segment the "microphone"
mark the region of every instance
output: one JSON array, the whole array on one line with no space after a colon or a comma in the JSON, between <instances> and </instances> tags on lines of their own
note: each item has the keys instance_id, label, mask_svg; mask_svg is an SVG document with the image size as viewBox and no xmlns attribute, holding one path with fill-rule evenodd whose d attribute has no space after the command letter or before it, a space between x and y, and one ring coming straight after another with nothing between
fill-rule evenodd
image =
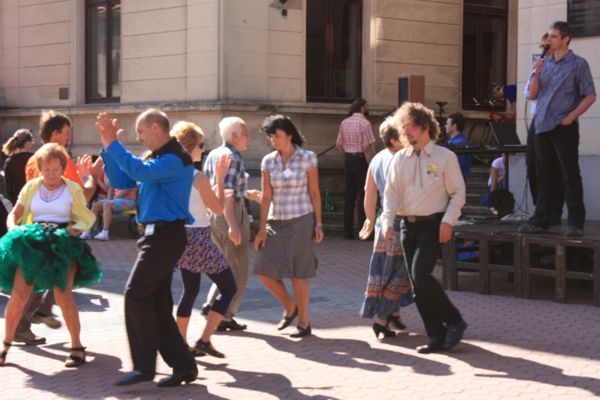
<instances>
[{"instance_id":1,"label":"microphone","mask_svg":"<svg viewBox=\"0 0 600 400\"><path fill-rule=\"evenodd\" d=\"M549 44L545 44L542 49L542 52L540 57L543 58L544 58L544 57L549 50L550 46Z\"/></svg>"}]
</instances>

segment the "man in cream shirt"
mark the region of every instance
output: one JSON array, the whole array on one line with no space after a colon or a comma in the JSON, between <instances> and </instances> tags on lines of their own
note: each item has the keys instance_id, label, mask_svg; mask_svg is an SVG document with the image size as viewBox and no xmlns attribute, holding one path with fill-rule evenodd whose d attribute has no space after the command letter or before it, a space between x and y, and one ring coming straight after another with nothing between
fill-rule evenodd
<instances>
[{"instance_id":1,"label":"man in cream shirt","mask_svg":"<svg viewBox=\"0 0 600 400\"><path fill-rule=\"evenodd\" d=\"M396 215L402 216L401 231L401 238L408 270L414 286L415 300L419 312L423 320L429 340L427 345L416 347L419 353L430 353L452 348L460 342L467 326L460 313L449 299L440 284L432 275L442 244L451 239L453 226L459 217L466 198L465 185L456 155L451 151L434 143L439 133L439 126L432 111L421 104L407 102L394 114L393 123L397 130L404 133L406 141L410 144L394 156L389 169L383 204L382 224L386 240L393 241L393 222Z\"/></svg>"}]
</instances>

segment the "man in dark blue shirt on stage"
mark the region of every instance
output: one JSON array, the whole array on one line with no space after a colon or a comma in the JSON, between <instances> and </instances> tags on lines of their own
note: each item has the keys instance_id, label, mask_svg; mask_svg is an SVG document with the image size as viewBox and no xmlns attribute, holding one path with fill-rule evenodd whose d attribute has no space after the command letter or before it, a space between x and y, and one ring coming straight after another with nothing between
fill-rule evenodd
<instances>
[{"instance_id":1,"label":"man in dark blue shirt on stage","mask_svg":"<svg viewBox=\"0 0 600 400\"><path fill-rule=\"evenodd\" d=\"M464 147L470 144L464 135L463 131L465 126L465 119L463 115L457 112L452 114L447 118L445 128L448 139L448 146ZM471 165L471 156L467 154L457 155L463 178L464 180L470 175Z\"/></svg>"},{"instance_id":2,"label":"man in dark blue shirt on stage","mask_svg":"<svg viewBox=\"0 0 600 400\"><path fill-rule=\"evenodd\" d=\"M169 133L169 121L165 113L155 109L150 109L139 115L136 122L137 140L145 145L151 153L143 158L134 157L119 141L120 131L117 126L117 120L104 113L97 115L96 125L101 137L105 170L112 187L119 189L130 188L139 182L137 219L144 227L144 235L138 243L139 253L126 286L125 295L125 320L134 370L119 379L115 385L129 385L154 379L156 367L156 356L158 351L167 364L173 368L173 374L157 383L159 387L178 386L184 382L189 383L197 378L198 370L194 359L178 330L172 312L171 281L174 267L184 250L187 240L185 225L195 221L187 209L192 185L194 166L190 156Z\"/></svg>"}]
</instances>

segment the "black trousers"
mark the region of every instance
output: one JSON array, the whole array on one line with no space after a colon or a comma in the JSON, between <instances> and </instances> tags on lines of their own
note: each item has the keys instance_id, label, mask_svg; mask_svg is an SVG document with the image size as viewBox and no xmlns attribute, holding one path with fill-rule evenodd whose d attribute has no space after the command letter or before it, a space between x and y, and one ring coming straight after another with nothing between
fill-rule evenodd
<instances>
[{"instance_id":1,"label":"black trousers","mask_svg":"<svg viewBox=\"0 0 600 400\"><path fill-rule=\"evenodd\" d=\"M562 217L562 212L565 199L565 189L563 175L559 162L551 164L552 171L551 190L553 194L551 198L552 203L550 207L550 224L554 224L559 223ZM536 165L535 146L535 122L533 119L528 130L526 159L527 173L530 191L534 205L537 205L538 189L538 181Z\"/></svg>"},{"instance_id":2,"label":"black trousers","mask_svg":"<svg viewBox=\"0 0 600 400\"><path fill-rule=\"evenodd\" d=\"M579 132L578 123L574 123L568 126L560 125L548 132L536 134L535 139L536 167L538 182L538 195L535 213L531 219L532 223L544 227L548 226L552 217L552 211L556 206L554 181L562 178L555 176L555 166L560 166L564 183L568 213L568 224L583 229L586 213L583 198L583 186L578 161Z\"/></svg>"},{"instance_id":3,"label":"black trousers","mask_svg":"<svg viewBox=\"0 0 600 400\"><path fill-rule=\"evenodd\" d=\"M364 188L368 166L366 159L362 153L346 153L344 165L345 179L345 193L344 216L344 234L346 238L354 237L354 215L357 199L359 204L359 216L358 227L361 228L365 219L364 204Z\"/></svg>"},{"instance_id":4,"label":"black trousers","mask_svg":"<svg viewBox=\"0 0 600 400\"><path fill-rule=\"evenodd\" d=\"M166 362L176 372L194 370L196 365L193 357L179 332L172 314L173 304L171 285L174 268L186 245L187 237L183 223L173 223L156 227L152 235L142 237L138 242L139 252L126 286L125 295L125 320L134 370L155 373L157 350Z\"/></svg>"},{"instance_id":5,"label":"black trousers","mask_svg":"<svg viewBox=\"0 0 600 400\"><path fill-rule=\"evenodd\" d=\"M463 319L457 308L453 305L440 284L432 275L437 259L441 252L441 246L439 242L439 231L442 215L432 220L418 221L414 223L409 223L403 219L401 226L401 239L408 270L412 281L415 301L420 315L424 323L427 334L430 338L445 338L447 326L461 323Z\"/></svg>"}]
</instances>

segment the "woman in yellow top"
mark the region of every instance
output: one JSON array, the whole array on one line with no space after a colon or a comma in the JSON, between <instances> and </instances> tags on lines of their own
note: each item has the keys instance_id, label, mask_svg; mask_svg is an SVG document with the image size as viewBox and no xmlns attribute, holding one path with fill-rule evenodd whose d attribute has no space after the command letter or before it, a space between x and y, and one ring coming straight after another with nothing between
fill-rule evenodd
<instances>
[{"instance_id":1,"label":"woman in yellow top","mask_svg":"<svg viewBox=\"0 0 600 400\"><path fill-rule=\"evenodd\" d=\"M86 208L83 192L78 184L62 177L69 157L63 147L53 142L43 146L34 154L42 177L31 180L23 187L16 204L8 216L7 225L9 231L0 241L0 288L13 292L6 307L4 348L0 354L0 366L5 365L7 353L24 308L32 292L36 292L53 289L57 303L61 309L71 338L71 350L64 367L77 367L85 362L85 349L80 342L80 326L78 310L72 295L73 288L92 285L100 281L102 273L88 245L78 237L81 232L90 228L95 221L95 215Z\"/></svg>"}]
</instances>

